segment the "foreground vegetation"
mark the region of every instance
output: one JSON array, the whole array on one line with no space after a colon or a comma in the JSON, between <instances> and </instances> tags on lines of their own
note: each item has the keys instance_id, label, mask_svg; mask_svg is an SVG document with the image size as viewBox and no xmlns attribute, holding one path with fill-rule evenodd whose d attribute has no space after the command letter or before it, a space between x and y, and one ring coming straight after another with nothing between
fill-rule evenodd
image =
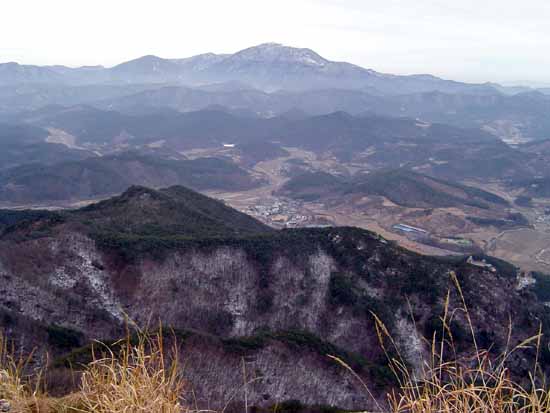
<instances>
[{"instance_id":1,"label":"foreground vegetation","mask_svg":"<svg viewBox=\"0 0 550 413\"><path fill-rule=\"evenodd\" d=\"M550 412L550 388L538 363L542 337L542 329L534 336L513 347L509 345L498 357L479 347L462 291L456 276L451 274L462 304L461 308L451 310L450 305L450 292L447 293L444 309L439 321L439 331L434 331L433 336L425 339L430 352L421 367L414 368L405 360L386 326L378 316L373 314L378 337L387 359L387 368L394 374L393 387L386 392L385 397L375 397L354 366L331 346L322 347L328 357L348 371L372 398L375 412L401 413L460 412L528 413ZM165 342L166 334L160 329L153 334L140 332L110 346L98 343L91 348L91 361L81 368L78 389L64 398L49 397L45 390L43 372L33 361L33 356L16 356L17 352L4 336L0 334L0 412L41 413L97 412L106 413L160 412L164 413L191 412L197 409L182 397L189 390L182 373L176 337ZM264 413L303 413L326 412L337 413L338 409L325 406L304 406L298 401L290 400L268 408L249 407L245 402L242 411ZM459 312L468 322L473 343L469 354L457 353L451 325ZM524 350L535 351L532 370L519 376L507 368L508 360L516 353Z\"/></svg>"},{"instance_id":2,"label":"foreground vegetation","mask_svg":"<svg viewBox=\"0 0 550 413\"><path fill-rule=\"evenodd\" d=\"M137 342L129 338L119 343L115 351L109 347L100 345L93 350L93 360L84 369L80 376L79 390L63 398L50 397L41 389L42 379L40 373L27 375L30 359L16 358L4 338L0 339L0 399L4 400L5 411L23 413L46 413L93 412L101 413L146 412L173 413L187 411L183 406L182 397L185 382L182 377L176 347L172 347L172 351L166 352L162 332L152 335L140 334Z\"/></svg>"},{"instance_id":3,"label":"foreground vegetation","mask_svg":"<svg viewBox=\"0 0 550 413\"><path fill-rule=\"evenodd\" d=\"M467 306L457 279L452 277L462 301L462 307L458 310L464 313L469 325L473 343L472 352L467 356L458 357L454 345L451 324L456 312L449 309L449 294L441 320L441 339L437 341L435 332L430 344L431 351L429 360L425 360L421 371L416 372L410 369L404 362L394 341L382 322L375 316L378 336L386 353L389 346L397 351L397 357L388 357L390 367L399 382L398 388L387 394L387 406L380 406L380 410L395 413L449 412L534 413L550 412L550 390L538 363L538 356L541 344L542 332L540 328L537 335L529 338L512 348L508 346L499 356L494 357L489 352L478 347ZM537 354L532 370L523 377L517 378L507 366L507 362L514 353L528 349L535 349Z\"/></svg>"}]
</instances>

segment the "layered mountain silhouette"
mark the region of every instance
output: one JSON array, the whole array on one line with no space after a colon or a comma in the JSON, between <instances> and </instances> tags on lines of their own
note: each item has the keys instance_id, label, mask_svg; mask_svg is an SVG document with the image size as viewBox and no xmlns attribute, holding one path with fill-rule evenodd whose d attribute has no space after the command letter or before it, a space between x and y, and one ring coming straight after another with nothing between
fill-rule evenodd
<instances>
[{"instance_id":1,"label":"layered mountain silhouette","mask_svg":"<svg viewBox=\"0 0 550 413\"><path fill-rule=\"evenodd\" d=\"M275 43L267 43L245 49L233 54L206 53L186 58L169 59L148 55L112 67L92 66L81 67L20 65L14 62L0 64L0 121L51 105L69 106L87 104L99 108L133 114L144 114L169 108L180 112L195 111L217 105L263 117L270 117L298 109L312 116L343 110L355 115L368 112L388 116L407 116L431 122L441 122L471 128L485 128L496 136L508 139L546 139L550 132L549 114L550 100L548 89L535 90L528 87L507 87L494 83L472 84L442 79L428 74L406 75L385 74L349 63L332 61L307 48L294 48Z\"/></svg>"},{"instance_id":2,"label":"layered mountain silhouette","mask_svg":"<svg viewBox=\"0 0 550 413\"><path fill-rule=\"evenodd\" d=\"M87 84L102 83L180 83L189 84L212 83L238 80L263 90L275 90L279 89L302 90L321 88L338 88L351 89L364 88L382 93L398 94L438 90L444 92L453 92L468 91L479 93L493 92L495 88L489 85L473 85L445 80L429 75L399 76L384 74L348 63L330 61L310 49L290 47L275 43L267 43L245 49L231 55L218 55L209 53L183 59L165 59L155 56L149 55L109 68L99 66L72 68L61 66L50 66L46 67L22 65L13 62L0 65L0 85L11 85L15 83Z\"/></svg>"}]
</instances>

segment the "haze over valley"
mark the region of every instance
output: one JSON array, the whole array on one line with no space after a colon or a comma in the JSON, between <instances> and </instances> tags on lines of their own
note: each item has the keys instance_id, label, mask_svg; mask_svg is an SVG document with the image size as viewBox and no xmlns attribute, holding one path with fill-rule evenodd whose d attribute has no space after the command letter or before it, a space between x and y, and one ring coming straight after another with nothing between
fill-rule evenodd
<instances>
[{"instance_id":1,"label":"haze over valley","mask_svg":"<svg viewBox=\"0 0 550 413\"><path fill-rule=\"evenodd\" d=\"M518 82L467 82L426 74L395 74L325 56L313 49L263 42L238 51L166 58L150 54L111 66L71 66L0 62L0 376L9 371L6 342L15 343L32 362L20 371L45 371L44 400L24 403L0 385L0 412L25 411L42 403L53 413L58 403L77 400L78 411L92 412L89 381L96 361L89 353L99 340L109 361L130 350L154 351L154 340L134 344L159 322L160 354L171 345L184 355L185 390L178 388L168 410L152 407L132 411L225 411L302 413L356 411L421 412L446 410L379 408L408 387L398 379L402 367L411 386L427 386L426 360L436 356L468 367L475 360L496 370L486 376L508 378L527 388L546 382L527 379L534 364L538 375L550 372L550 342L545 332L550 324L550 86L539 78Z\"/></svg>"},{"instance_id":2,"label":"haze over valley","mask_svg":"<svg viewBox=\"0 0 550 413\"><path fill-rule=\"evenodd\" d=\"M226 55L207 53L184 59L165 59L150 55L111 67L76 68L4 64L0 66L0 101L4 155L0 171L0 203L7 207L64 207L116 195L134 184L158 188L178 184L203 191L277 228L322 225L352 225L372 229L414 250L428 254L489 252L529 270L547 270L544 247L547 211L545 180L550 174L546 144L550 129L548 118L550 98L545 89L501 86L495 83L469 84L427 76L400 76L384 74L347 63L330 61L311 50L267 43ZM506 244L516 231L523 241L527 238L527 255L516 257ZM400 230L400 223L419 228L422 232ZM472 201L469 192L490 193Z\"/></svg>"}]
</instances>

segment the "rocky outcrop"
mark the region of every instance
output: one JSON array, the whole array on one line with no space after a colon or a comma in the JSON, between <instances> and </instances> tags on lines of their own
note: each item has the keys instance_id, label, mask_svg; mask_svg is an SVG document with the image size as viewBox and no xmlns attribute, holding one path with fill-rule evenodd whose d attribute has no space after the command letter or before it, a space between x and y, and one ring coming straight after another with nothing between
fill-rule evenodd
<instances>
[{"instance_id":1,"label":"rocky outcrop","mask_svg":"<svg viewBox=\"0 0 550 413\"><path fill-rule=\"evenodd\" d=\"M242 235L228 231L225 236L199 238L200 231L217 234L206 226L219 213L236 215L216 204L209 209L208 199L198 199L210 213L201 227L196 220L186 226L172 227L170 215L186 223L188 218L181 208L143 204L140 188L138 198L128 195L64 216L32 217L6 229L0 239L0 326L26 350L36 347L55 356L58 366L71 351L94 340L110 340L122 337L126 323L144 328L161 324L179 340L189 387L200 408L223 409L228 402L240 404L246 394L249 405L266 406L293 398L307 404L326 404L348 409L372 407L372 402L354 376L327 355L336 356L352 367L378 397L393 384L375 328L373 313L384 322L409 365L418 372L427 350L423 337L438 334L446 293L450 290L449 303L455 318L451 325L459 353L471 347L465 314L458 310L463 305L453 280L459 280L470 313L479 346L497 351L507 345L509 316L516 327L510 339L512 345L536 332L540 323L550 326L544 304L537 301L529 286L518 290L515 270L504 263L493 261L494 271L468 264L465 258L444 259L420 256L400 248L370 232L352 228L307 229L263 232L263 228L236 214L244 228L255 229ZM531 365L531 354L510 357L518 371Z\"/></svg>"}]
</instances>

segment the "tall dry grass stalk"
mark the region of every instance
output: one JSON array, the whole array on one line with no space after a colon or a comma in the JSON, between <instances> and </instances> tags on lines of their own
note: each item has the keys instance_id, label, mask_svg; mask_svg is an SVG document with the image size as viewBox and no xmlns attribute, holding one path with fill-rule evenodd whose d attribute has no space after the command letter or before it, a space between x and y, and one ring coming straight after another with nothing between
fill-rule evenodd
<instances>
[{"instance_id":1,"label":"tall dry grass stalk","mask_svg":"<svg viewBox=\"0 0 550 413\"><path fill-rule=\"evenodd\" d=\"M9 341L4 333L0 331L0 398L8 401L13 412L21 412L26 410L31 404L35 404L38 392L38 384L32 387L31 382L40 383L40 374L31 381L31 378L24 375L24 372L28 366L32 358L32 353L29 357L18 356L13 345L10 345Z\"/></svg>"},{"instance_id":2,"label":"tall dry grass stalk","mask_svg":"<svg viewBox=\"0 0 550 413\"><path fill-rule=\"evenodd\" d=\"M478 347L472 320L456 275L450 274L462 306L456 310L450 311L450 290L447 294L444 307L444 312L440 319L442 327L437 340L435 332L432 338L425 339L431 351L429 359L423 361L420 373L412 371L401 355L395 341L382 321L373 314L379 340L387 358L390 367L398 383L397 387L386 395L386 403L375 399L377 410L394 413L550 413L550 390L538 364L538 356L541 343L542 331L510 349L510 340L512 329L510 322L507 346L503 353L496 357L487 351ZM511 355L517 351L528 348L535 349L537 355L532 370L525 379L522 384L512 378L512 374L506 365ZM463 313L471 334L473 350L470 356L458 356L450 327L454 317L459 313ZM337 358L331 357L350 371L350 367ZM369 388L356 373L352 372L365 388Z\"/></svg>"},{"instance_id":3,"label":"tall dry grass stalk","mask_svg":"<svg viewBox=\"0 0 550 413\"><path fill-rule=\"evenodd\" d=\"M169 356L165 352L162 330L153 335L139 333L136 345L129 337L121 343L116 355L111 348L103 346L104 355L98 358L94 354L94 359L84 370L79 394L82 411L102 413L139 413L143 412L178 413L185 411L181 399L185 383L181 374L181 368L179 364L177 348L175 342Z\"/></svg>"},{"instance_id":4,"label":"tall dry grass stalk","mask_svg":"<svg viewBox=\"0 0 550 413\"><path fill-rule=\"evenodd\" d=\"M533 369L519 382L514 379L507 365L511 355L525 348L535 349L538 356L543 331L511 348L512 327L510 322L507 347L499 357L478 346L472 320L456 275L451 273L460 303L457 309L451 310L451 290L447 293L441 321L441 330L425 340L430 352L421 369L411 369L400 352L398 346L382 321L374 314L376 330L381 345L397 383L395 389L389 392L383 400L375 399L367 384L341 359L331 357L349 370L374 400L379 412L400 413L550 413L550 391L535 357ZM128 332L126 339L112 346L96 345L91 363L83 368L79 391L62 399L51 399L38 392L38 384L33 387L30 383L41 383L40 376L31 380L23 374L31 358L16 357L4 336L0 334L0 397L10 401L14 413L172 413L191 412L181 398L185 387L178 358L177 343L167 353L161 328L155 335L139 331L136 339L131 339ZM451 329L452 321L459 315L468 324L472 340L472 353L468 356L458 355ZM245 382L245 395L244 412L248 410L246 386L246 368L243 360L243 374Z\"/></svg>"},{"instance_id":5,"label":"tall dry grass stalk","mask_svg":"<svg viewBox=\"0 0 550 413\"><path fill-rule=\"evenodd\" d=\"M136 340L128 337L112 346L108 346L98 343L93 352L93 361L88 365L84 366L79 391L61 399L51 398L38 390L42 381L39 373L32 377L23 375L29 364L30 359L16 358L4 335L0 335L0 398L9 401L10 413L146 413L179 413L186 412L181 399L185 383L181 374L176 343L166 352L162 330L154 334L139 332ZM36 383L34 387L29 383Z\"/></svg>"}]
</instances>

